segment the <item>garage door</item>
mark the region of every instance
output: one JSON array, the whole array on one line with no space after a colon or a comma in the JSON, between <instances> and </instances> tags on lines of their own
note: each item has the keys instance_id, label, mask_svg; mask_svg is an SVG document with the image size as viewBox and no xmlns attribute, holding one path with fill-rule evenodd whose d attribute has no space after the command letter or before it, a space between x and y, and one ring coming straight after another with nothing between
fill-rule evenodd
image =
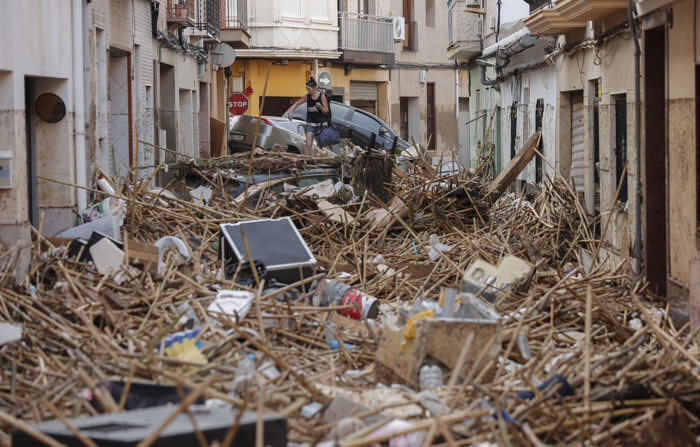
<instances>
[{"instance_id":1,"label":"garage door","mask_svg":"<svg viewBox=\"0 0 700 447\"><path fill-rule=\"evenodd\" d=\"M571 176L575 187L577 191L583 191L584 185L584 131L583 94L581 91L571 92Z\"/></svg>"},{"instance_id":2,"label":"garage door","mask_svg":"<svg viewBox=\"0 0 700 447\"><path fill-rule=\"evenodd\" d=\"M359 100L363 100L376 101L378 97L378 90L377 83L373 82L350 82L350 97L351 101Z\"/></svg>"}]
</instances>

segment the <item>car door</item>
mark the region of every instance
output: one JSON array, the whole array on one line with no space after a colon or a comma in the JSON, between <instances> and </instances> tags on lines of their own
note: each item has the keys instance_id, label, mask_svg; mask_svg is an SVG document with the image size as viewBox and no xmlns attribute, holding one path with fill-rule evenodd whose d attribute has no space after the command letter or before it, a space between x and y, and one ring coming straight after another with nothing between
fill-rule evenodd
<instances>
[{"instance_id":1,"label":"car door","mask_svg":"<svg viewBox=\"0 0 700 447\"><path fill-rule=\"evenodd\" d=\"M371 132L375 133L376 137L375 141L377 145L385 148L386 149L390 149L393 141L393 137L390 130L381 122L369 114L359 109L355 109L350 119L354 125L363 127L367 129Z\"/></svg>"}]
</instances>

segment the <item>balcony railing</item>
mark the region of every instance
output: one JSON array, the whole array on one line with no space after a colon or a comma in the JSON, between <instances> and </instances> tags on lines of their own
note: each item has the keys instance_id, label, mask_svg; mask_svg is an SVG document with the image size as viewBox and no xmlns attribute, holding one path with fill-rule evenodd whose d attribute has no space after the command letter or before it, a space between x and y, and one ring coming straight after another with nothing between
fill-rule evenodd
<instances>
[{"instance_id":1,"label":"balcony railing","mask_svg":"<svg viewBox=\"0 0 700 447\"><path fill-rule=\"evenodd\" d=\"M225 15L222 28L227 29L240 29L247 30L248 24L247 0L225 0Z\"/></svg>"},{"instance_id":2,"label":"balcony railing","mask_svg":"<svg viewBox=\"0 0 700 447\"><path fill-rule=\"evenodd\" d=\"M218 38L220 34L220 0L206 0L200 4L203 9L199 11L197 22L194 25L195 30L215 38Z\"/></svg>"},{"instance_id":3,"label":"balcony railing","mask_svg":"<svg viewBox=\"0 0 700 447\"><path fill-rule=\"evenodd\" d=\"M339 16L340 38L339 49L344 50L366 51L370 52L393 53L394 49L392 18L372 15L344 12L340 12Z\"/></svg>"},{"instance_id":4,"label":"balcony railing","mask_svg":"<svg viewBox=\"0 0 700 447\"><path fill-rule=\"evenodd\" d=\"M179 0L168 0L167 5L167 19L168 23L176 23L185 26L192 24L194 21L194 0L187 1Z\"/></svg>"}]
</instances>

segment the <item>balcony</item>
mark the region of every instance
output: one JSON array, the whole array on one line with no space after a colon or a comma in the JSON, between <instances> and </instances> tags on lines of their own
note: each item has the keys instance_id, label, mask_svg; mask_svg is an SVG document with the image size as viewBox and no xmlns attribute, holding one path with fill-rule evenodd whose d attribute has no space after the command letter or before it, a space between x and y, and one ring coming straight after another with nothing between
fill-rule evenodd
<instances>
[{"instance_id":1,"label":"balcony","mask_svg":"<svg viewBox=\"0 0 700 447\"><path fill-rule=\"evenodd\" d=\"M394 42L392 17L386 17L345 12L340 12L339 17L339 25L340 29L338 47L343 52L342 61L351 62L358 64L392 64L394 60Z\"/></svg>"},{"instance_id":2,"label":"balcony","mask_svg":"<svg viewBox=\"0 0 700 447\"><path fill-rule=\"evenodd\" d=\"M586 27L586 20L569 20L561 16L559 9L555 8L542 8L533 13L527 18L523 20L524 23L533 35L555 35L564 34L577 29L582 29Z\"/></svg>"},{"instance_id":3,"label":"balcony","mask_svg":"<svg viewBox=\"0 0 700 447\"><path fill-rule=\"evenodd\" d=\"M585 20L599 20L621 11L627 9L627 0L563 0L558 2L555 9L559 11L562 17L568 20L580 21Z\"/></svg>"},{"instance_id":4,"label":"balcony","mask_svg":"<svg viewBox=\"0 0 700 447\"><path fill-rule=\"evenodd\" d=\"M220 0L200 0L198 3L198 8L192 34L204 39L206 44L207 41L214 42L218 42L220 34L220 13L221 7Z\"/></svg>"},{"instance_id":5,"label":"balcony","mask_svg":"<svg viewBox=\"0 0 700 447\"><path fill-rule=\"evenodd\" d=\"M449 4L448 15L448 28L449 44L447 50L449 59L469 59L481 54L480 41L480 36L482 25L482 15L477 12L473 12L465 7L465 1L458 1Z\"/></svg>"},{"instance_id":6,"label":"balcony","mask_svg":"<svg viewBox=\"0 0 700 447\"><path fill-rule=\"evenodd\" d=\"M234 48L250 48L250 35L248 27L248 21L247 0L225 0L224 7L224 11L221 29L221 41L230 45Z\"/></svg>"},{"instance_id":7,"label":"balcony","mask_svg":"<svg viewBox=\"0 0 700 447\"><path fill-rule=\"evenodd\" d=\"M168 0L167 4L166 19L168 25L176 25L179 27L183 27L192 26L194 23L194 0L185 1L187 0Z\"/></svg>"}]
</instances>

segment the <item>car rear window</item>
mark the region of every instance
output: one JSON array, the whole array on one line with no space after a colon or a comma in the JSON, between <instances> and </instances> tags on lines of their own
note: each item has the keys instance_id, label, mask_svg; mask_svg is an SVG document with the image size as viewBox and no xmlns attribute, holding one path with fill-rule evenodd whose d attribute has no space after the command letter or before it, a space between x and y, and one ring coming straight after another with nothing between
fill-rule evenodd
<instances>
[{"instance_id":1,"label":"car rear window","mask_svg":"<svg viewBox=\"0 0 700 447\"><path fill-rule=\"evenodd\" d=\"M368 129L377 134L379 134L379 129L381 126L381 124L371 117L363 113L356 109L352 116L351 120L352 122Z\"/></svg>"},{"instance_id":2,"label":"car rear window","mask_svg":"<svg viewBox=\"0 0 700 447\"><path fill-rule=\"evenodd\" d=\"M342 117L346 117L350 108L350 107L347 106L343 104L336 102L331 102L330 106L331 110L331 114L335 117L341 118Z\"/></svg>"}]
</instances>

